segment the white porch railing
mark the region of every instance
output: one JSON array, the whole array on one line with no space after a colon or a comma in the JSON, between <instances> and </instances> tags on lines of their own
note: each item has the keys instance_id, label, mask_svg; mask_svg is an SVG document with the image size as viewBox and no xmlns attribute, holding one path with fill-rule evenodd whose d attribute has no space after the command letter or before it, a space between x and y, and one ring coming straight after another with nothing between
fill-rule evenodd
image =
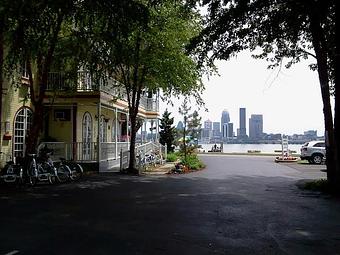
<instances>
[{"instance_id":1,"label":"white porch railing","mask_svg":"<svg viewBox=\"0 0 340 255\"><path fill-rule=\"evenodd\" d=\"M52 160L57 161L61 158L64 158L68 160L72 160L80 162L98 162L97 142L88 143L78 142L73 143L57 142L43 142L38 146L38 151L45 146L51 149L53 149ZM126 151L128 150L128 142L104 142L100 143L101 149L100 160L115 160L119 158L119 154L121 150Z\"/></svg>"},{"instance_id":2,"label":"white porch railing","mask_svg":"<svg viewBox=\"0 0 340 255\"><path fill-rule=\"evenodd\" d=\"M44 142L39 145L38 150L38 151L45 146L51 149L53 149L52 160L58 161L60 158L64 158L68 160L72 160L80 162L93 162L97 161L97 143L95 142L86 143L80 142L69 143L61 142Z\"/></svg>"},{"instance_id":3,"label":"white porch railing","mask_svg":"<svg viewBox=\"0 0 340 255\"><path fill-rule=\"evenodd\" d=\"M100 162L98 162L98 147L96 142L89 143L77 142L73 143L59 142L42 142L38 147L38 152L45 146L50 149L53 149L53 153L51 157L53 161L59 161L61 157L69 160L73 160L79 162L94 162L103 163L102 167L106 168L105 162L114 162L120 160L117 164L120 162L120 170L127 166L128 162L128 157L129 147L127 142L106 142L100 143L101 148L100 155ZM152 142L147 143L136 146L136 154L146 155L147 154L152 154L152 153L160 155L162 162L166 157L166 147L158 143ZM124 155L124 158L121 158L120 155Z\"/></svg>"}]
</instances>

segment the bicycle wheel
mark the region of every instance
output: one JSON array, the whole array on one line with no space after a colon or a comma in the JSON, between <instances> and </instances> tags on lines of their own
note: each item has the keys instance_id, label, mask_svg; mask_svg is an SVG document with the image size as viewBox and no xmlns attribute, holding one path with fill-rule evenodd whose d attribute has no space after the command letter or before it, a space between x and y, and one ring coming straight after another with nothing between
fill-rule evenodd
<instances>
[{"instance_id":1,"label":"bicycle wheel","mask_svg":"<svg viewBox=\"0 0 340 255\"><path fill-rule=\"evenodd\" d=\"M77 181L82 177L83 173L83 169L81 165L77 163L72 163L72 165L68 165L71 170L71 174L70 176L71 180L76 181Z\"/></svg>"},{"instance_id":2,"label":"bicycle wheel","mask_svg":"<svg viewBox=\"0 0 340 255\"><path fill-rule=\"evenodd\" d=\"M38 172L36 165L32 160L27 170L27 173L28 183L31 187L32 186L36 185L37 181L37 174L38 176L37 170Z\"/></svg>"},{"instance_id":3,"label":"bicycle wheel","mask_svg":"<svg viewBox=\"0 0 340 255\"><path fill-rule=\"evenodd\" d=\"M71 169L66 165L60 165L59 167L58 165L57 172L57 178L60 183L63 183L69 180L72 173L71 174Z\"/></svg>"}]
</instances>

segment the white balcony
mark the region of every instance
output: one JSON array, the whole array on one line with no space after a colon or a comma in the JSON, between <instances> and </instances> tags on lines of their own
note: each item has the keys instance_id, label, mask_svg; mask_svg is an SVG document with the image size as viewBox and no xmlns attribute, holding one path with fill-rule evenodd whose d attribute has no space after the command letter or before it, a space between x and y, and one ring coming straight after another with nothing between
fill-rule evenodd
<instances>
[{"instance_id":1,"label":"white balcony","mask_svg":"<svg viewBox=\"0 0 340 255\"><path fill-rule=\"evenodd\" d=\"M85 71L77 71L77 77L67 77L64 73L60 72L50 72L49 74L47 88L48 91L69 91L82 93L83 92L92 92L99 91L104 92L122 100L127 101L127 96L124 88L122 84L115 80L109 78L104 81L103 79L93 79L89 72ZM142 94L140 101L140 107L146 111L157 112L159 111L159 102L158 97L154 98L150 98Z\"/></svg>"}]
</instances>

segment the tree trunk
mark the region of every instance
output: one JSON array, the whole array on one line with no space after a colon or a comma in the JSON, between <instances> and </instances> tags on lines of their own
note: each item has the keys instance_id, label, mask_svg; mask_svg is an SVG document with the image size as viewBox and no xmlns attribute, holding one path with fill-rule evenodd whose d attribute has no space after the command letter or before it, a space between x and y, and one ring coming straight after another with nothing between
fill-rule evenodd
<instances>
[{"instance_id":1,"label":"tree trunk","mask_svg":"<svg viewBox=\"0 0 340 255\"><path fill-rule=\"evenodd\" d=\"M43 104L37 103L35 106L32 122L33 124L30 129L28 135L26 139L26 155L29 154L35 154L37 153L36 148L37 150L38 141L43 125L44 117Z\"/></svg>"},{"instance_id":2,"label":"tree trunk","mask_svg":"<svg viewBox=\"0 0 340 255\"><path fill-rule=\"evenodd\" d=\"M334 129L334 133L335 141L339 141L337 142L339 143L335 142L335 159L337 176L339 177L340 175L340 142L339 144L340 138L340 39L339 41L340 33L340 23L339 18L336 18L336 22L335 27L336 27L335 36L336 47L335 52L335 85L334 83L335 91L335 108ZM339 17L340 13L340 5L339 1L335 1L335 17ZM339 193L340 191L340 185L337 185L336 188Z\"/></svg>"},{"instance_id":3,"label":"tree trunk","mask_svg":"<svg viewBox=\"0 0 340 255\"><path fill-rule=\"evenodd\" d=\"M2 141L2 126L1 124L3 123L2 116L2 106L3 88L3 71L4 53L4 34L3 36L4 30L4 20L2 16L0 19L0 138Z\"/></svg>"},{"instance_id":4,"label":"tree trunk","mask_svg":"<svg viewBox=\"0 0 340 255\"><path fill-rule=\"evenodd\" d=\"M325 124L326 153L327 178L332 188L335 188L339 181L338 174L336 170L335 143L334 131L332 113L330 101L329 74L328 76L327 50L324 38L324 32L320 24L319 17L313 12L310 16L310 30L312 37L312 41L316 56L317 60L318 72L320 84L323 103L323 108Z\"/></svg>"},{"instance_id":5,"label":"tree trunk","mask_svg":"<svg viewBox=\"0 0 340 255\"><path fill-rule=\"evenodd\" d=\"M132 113L130 113L131 132L130 139L130 158L128 170L130 173L139 174L138 168L137 170L136 167L136 162L135 158L136 158L135 148L136 144L136 140L137 126L136 124L137 120L137 115L136 110L138 113L138 108L136 109L134 108Z\"/></svg>"}]
</instances>

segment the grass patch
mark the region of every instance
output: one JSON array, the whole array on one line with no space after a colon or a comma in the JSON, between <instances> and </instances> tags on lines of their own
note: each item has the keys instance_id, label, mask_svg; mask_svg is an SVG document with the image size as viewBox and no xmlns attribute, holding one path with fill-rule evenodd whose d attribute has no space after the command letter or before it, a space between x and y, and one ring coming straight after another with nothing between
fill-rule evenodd
<instances>
[{"instance_id":1,"label":"grass patch","mask_svg":"<svg viewBox=\"0 0 340 255\"><path fill-rule=\"evenodd\" d=\"M320 180L316 180L310 181L305 183L302 188L307 190L323 192L328 193L330 193L330 187L327 179L318 179Z\"/></svg>"}]
</instances>

